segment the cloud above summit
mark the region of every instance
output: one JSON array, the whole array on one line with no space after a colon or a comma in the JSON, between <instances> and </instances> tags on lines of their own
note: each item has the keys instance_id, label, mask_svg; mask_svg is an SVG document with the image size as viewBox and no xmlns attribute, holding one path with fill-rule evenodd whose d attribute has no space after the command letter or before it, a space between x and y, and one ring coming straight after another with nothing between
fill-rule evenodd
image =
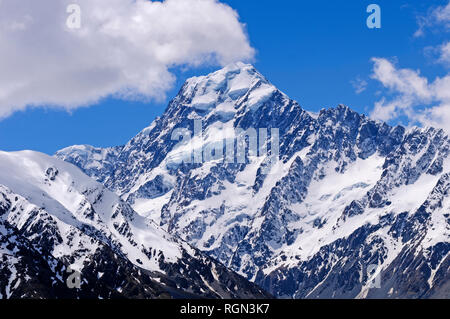
<instances>
[{"instance_id":1,"label":"cloud above summit","mask_svg":"<svg viewBox=\"0 0 450 319\"><path fill-rule=\"evenodd\" d=\"M248 61L253 59L255 51L250 45L248 37L236 11L216 0L166 0L161 2L141 0L40 0L0 0L0 119L16 111L39 106L69 109L91 105L108 96L125 99L164 99L164 93L172 87L176 78L171 69L178 67L198 67L204 65L222 65L241 60ZM80 7L80 28L71 28L74 11L66 9L73 3Z\"/></svg>"}]
</instances>

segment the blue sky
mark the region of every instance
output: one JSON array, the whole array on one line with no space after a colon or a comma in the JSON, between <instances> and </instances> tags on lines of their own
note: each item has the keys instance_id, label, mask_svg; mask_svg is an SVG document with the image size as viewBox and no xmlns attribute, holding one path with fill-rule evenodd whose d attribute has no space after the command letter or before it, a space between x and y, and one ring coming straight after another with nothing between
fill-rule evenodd
<instances>
[{"instance_id":1,"label":"blue sky","mask_svg":"<svg viewBox=\"0 0 450 319\"><path fill-rule=\"evenodd\" d=\"M435 77L444 77L449 70L437 61L434 48L448 41L448 33L438 29L426 30L426 36L413 36L418 29L418 17L425 16L435 7L447 5L448 0L422 1L385 0L305 1L228 0L223 1L239 13L241 22L245 23L250 44L256 51L254 62L255 67L281 90L300 103L305 109L313 111L343 103L360 112L370 114L376 101L391 94L380 82L371 78L374 65L370 58L379 57L394 61L397 67L414 70L420 69L420 75L432 81ZM48 107L28 108L24 111L18 111L0 121L0 149L8 151L31 149L51 154L61 148L75 144L87 144L104 147L123 144L163 112L169 100L175 95L186 78L195 75L205 74L220 67L216 66L192 68L187 71L176 68L172 69L177 79L165 98L159 101L152 100L145 102L127 101L111 98L103 99L95 105L73 109L69 112ZM371 3L377 3L381 8L382 29L368 29L366 25L366 6ZM367 83L364 92L357 93L352 83L359 80ZM392 124L407 121L401 116L388 120Z\"/></svg>"}]
</instances>

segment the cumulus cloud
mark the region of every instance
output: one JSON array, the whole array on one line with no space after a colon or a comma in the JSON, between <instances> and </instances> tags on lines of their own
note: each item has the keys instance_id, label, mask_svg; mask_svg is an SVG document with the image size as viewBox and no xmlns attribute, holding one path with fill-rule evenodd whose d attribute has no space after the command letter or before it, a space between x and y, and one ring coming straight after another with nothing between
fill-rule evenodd
<instances>
[{"instance_id":1,"label":"cumulus cloud","mask_svg":"<svg viewBox=\"0 0 450 319\"><path fill-rule=\"evenodd\" d=\"M450 75L439 77L430 82L427 78L421 75L419 71L408 69L399 69L389 60L382 58L372 58L374 64L372 78L380 82L392 94L390 99L383 98L379 101L375 103L375 107L371 114L373 118L386 121L398 118L404 116L410 120L411 124L418 123L445 129L450 133Z\"/></svg>"},{"instance_id":2,"label":"cumulus cloud","mask_svg":"<svg viewBox=\"0 0 450 319\"><path fill-rule=\"evenodd\" d=\"M31 106L43 106L70 109L93 104L108 96L129 99L164 98L164 93L174 85L175 77L171 70L175 67L190 67L215 64L223 65L239 60L252 60L255 51L250 45L244 26L239 20L237 12L216 0L166 0L162 2L142 0L0 0L0 118ZM68 4L77 3L81 9L81 28L73 29L68 27L67 20L71 14L67 12Z\"/></svg>"}]
</instances>

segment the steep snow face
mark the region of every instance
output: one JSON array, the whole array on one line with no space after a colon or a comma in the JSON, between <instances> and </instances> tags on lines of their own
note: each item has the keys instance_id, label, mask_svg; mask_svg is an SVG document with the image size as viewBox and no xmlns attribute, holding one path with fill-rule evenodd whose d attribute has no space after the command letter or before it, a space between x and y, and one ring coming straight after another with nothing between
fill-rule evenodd
<instances>
[{"instance_id":1,"label":"steep snow face","mask_svg":"<svg viewBox=\"0 0 450 319\"><path fill-rule=\"evenodd\" d=\"M30 213L43 208L54 222L63 242L54 246L51 252L55 257L71 256L74 250L86 249L86 254L80 256L79 263L82 267L84 260L98 248L80 232L75 230L88 226L92 231L97 231L128 258L133 263L151 271L160 271L158 256L161 252L167 262L174 262L182 257L182 249L179 243L170 239L168 234L150 221L138 215L116 195L109 191L105 187L91 179L74 166L43 154L26 151L25 152L11 153L0 152L0 167L5 168L0 171L0 184L8 187L12 194L22 196L17 200L15 205L22 208L10 213L6 220L20 229L26 226L31 228ZM75 240L71 237L76 234Z\"/></svg>"},{"instance_id":2,"label":"steep snow face","mask_svg":"<svg viewBox=\"0 0 450 319\"><path fill-rule=\"evenodd\" d=\"M431 128L407 130L371 120L342 105L313 114L305 111L297 103L275 88L250 65L234 64L209 75L188 80L160 118L118 150L112 170L100 168L105 184L144 215L149 216L165 229L187 241L280 297L349 297L394 296L440 296L448 277L449 243L449 219L445 212L449 193L440 184L449 171L450 140L443 131ZM246 129L275 128L279 130L279 162L266 171L269 160L265 152L247 157L244 163L227 163L220 159L193 163L179 163L183 149L208 149L235 128ZM193 138L190 144L171 140L175 129L194 131L194 120L202 120L203 139ZM377 272L389 277L382 290L371 290L367 270L370 265L377 265ZM412 280L392 271L393 267L406 267L408 258L415 258L417 266L409 272L420 277L421 284L415 287ZM69 151L63 156L57 155L87 171ZM419 275L419 264L428 269L425 275ZM438 204L430 204L431 196L438 199ZM430 215L421 213L426 208Z\"/></svg>"}]
</instances>

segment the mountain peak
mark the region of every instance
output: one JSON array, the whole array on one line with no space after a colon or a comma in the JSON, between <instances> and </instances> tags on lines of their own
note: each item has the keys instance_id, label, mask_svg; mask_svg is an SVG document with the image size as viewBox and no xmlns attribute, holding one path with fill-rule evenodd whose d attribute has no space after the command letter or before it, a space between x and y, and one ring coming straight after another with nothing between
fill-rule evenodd
<instances>
[{"instance_id":1,"label":"mountain peak","mask_svg":"<svg viewBox=\"0 0 450 319\"><path fill-rule=\"evenodd\" d=\"M222 68L207 75L201 76L196 76L189 78L186 82L190 85L195 85L202 82L207 81L219 82L233 79L238 74L245 75L249 75L251 79L253 76L258 77L265 80L264 76L259 73L253 65L241 62L235 62L227 65Z\"/></svg>"},{"instance_id":2,"label":"mountain peak","mask_svg":"<svg viewBox=\"0 0 450 319\"><path fill-rule=\"evenodd\" d=\"M252 65L239 62L230 64L219 70L204 76L194 77L187 80L180 93L183 100L183 104L190 106L196 109L205 111L219 106L230 111L240 102L245 99L251 107L256 107L260 105L278 90L260 73Z\"/></svg>"}]
</instances>

